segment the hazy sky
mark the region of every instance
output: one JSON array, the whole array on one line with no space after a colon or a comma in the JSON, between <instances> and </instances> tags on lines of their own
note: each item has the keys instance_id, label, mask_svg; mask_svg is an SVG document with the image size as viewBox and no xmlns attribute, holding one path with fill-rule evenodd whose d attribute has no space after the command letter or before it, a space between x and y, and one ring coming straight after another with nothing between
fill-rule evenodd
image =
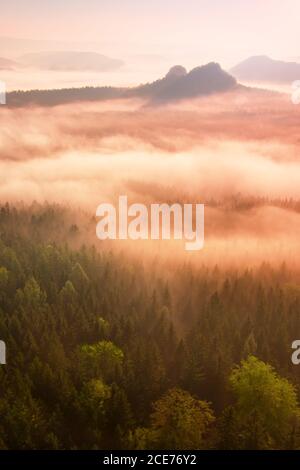
<instances>
[{"instance_id":1,"label":"hazy sky","mask_svg":"<svg viewBox=\"0 0 300 470\"><path fill-rule=\"evenodd\" d=\"M102 53L113 54L120 57L132 54L157 54L174 59L189 66L207 60L216 60L227 66L252 54L267 54L277 58L294 58L300 55L299 35L300 9L300 0L118 0L1 0L1 36L83 42L97 42Z\"/></svg>"}]
</instances>

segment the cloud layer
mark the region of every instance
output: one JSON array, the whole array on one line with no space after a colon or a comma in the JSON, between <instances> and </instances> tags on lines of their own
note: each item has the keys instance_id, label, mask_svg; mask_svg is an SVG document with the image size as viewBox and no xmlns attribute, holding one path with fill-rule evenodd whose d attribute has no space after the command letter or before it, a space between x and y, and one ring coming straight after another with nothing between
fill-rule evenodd
<instances>
[{"instance_id":1,"label":"cloud layer","mask_svg":"<svg viewBox=\"0 0 300 470\"><path fill-rule=\"evenodd\" d=\"M148 108L138 101L111 102L62 106L49 109L38 108L8 110L1 107L0 120L0 197L2 201L44 201L66 203L83 208L94 215L97 205L102 202L116 201L119 194L127 194L131 202L206 202L206 250L202 257L218 258L219 249L231 246L231 252L249 258L274 258L274 248L281 258L291 258L298 241L300 230L300 205L298 212L300 166L299 141L300 107L292 105L287 96L267 92L237 91L213 97L161 108Z\"/></svg>"}]
</instances>

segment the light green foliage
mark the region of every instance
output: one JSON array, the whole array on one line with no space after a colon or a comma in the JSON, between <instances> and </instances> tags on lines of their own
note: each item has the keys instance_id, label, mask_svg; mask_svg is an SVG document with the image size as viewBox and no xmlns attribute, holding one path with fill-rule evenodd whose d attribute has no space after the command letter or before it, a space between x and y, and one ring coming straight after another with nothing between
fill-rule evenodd
<instances>
[{"instance_id":1,"label":"light green foliage","mask_svg":"<svg viewBox=\"0 0 300 470\"><path fill-rule=\"evenodd\" d=\"M109 386L105 384L102 380L98 379L91 379L85 386L83 390L83 394L86 406L88 407L91 412L96 413L104 413L104 405L105 401L111 397L111 390Z\"/></svg>"},{"instance_id":2,"label":"light green foliage","mask_svg":"<svg viewBox=\"0 0 300 470\"><path fill-rule=\"evenodd\" d=\"M234 368L229 379L230 386L236 399L234 407L235 421L234 425L236 433L240 436L240 447L257 449L262 448L274 448L283 446L289 443L299 412L296 392L295 387L285 379L278 376L272 367L253 356L249 356L246 360L242 361L241 366Z\"/></svg>"},{"instance_id":3,"label":"light green foliage","mask_svg":"<svg viewBox=\"0 0 300 470\"><path fill-rule=\"evenodd\" d=\"M92 345L83 345L81 349L83 353L92 359L105 363L112 361L116 364L121 364L123 360L124 356L123 351L110 341L104 340Z\"/></svg>"},{"instance_id":4,"label":"light green foliage","mask_svg":"<svg viewBox=\"0 0 300 470\"><path fill-rule=\"evenodd\" d=\"M111 382L114 380L116 373L122 364L124 357L123 351L119 348L111 341L104 340L97 343L90 345L83 345L81 348L81 354L84 363L84 367L88 370L91 375L96 376L103 377L106 381Z\"/></svg>"},{"instance_id":5,"label":"light green foliage","mask_svg":"<svg viewBox=\"0 0 300 470\"><path fill-rule=\"evenodd\" d=\"M207 402L196 399L186 391L175 388L170 390L154 404L154 411L151 417L151 425L146 434L146 439L148 447L152 448L173 449L201 449L209 447L209 441L207 440L209 428L214 421L213 411ZM143 443L145 439L145 431L139 430L138 434Z\"/></svg>"}]
</instances>

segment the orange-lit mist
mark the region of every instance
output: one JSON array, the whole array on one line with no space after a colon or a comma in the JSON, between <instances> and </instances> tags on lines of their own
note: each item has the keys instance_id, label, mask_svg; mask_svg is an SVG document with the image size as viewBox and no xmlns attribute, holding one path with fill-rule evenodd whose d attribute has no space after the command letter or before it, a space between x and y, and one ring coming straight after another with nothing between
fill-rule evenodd
<instances>
[{"instance_id":1,"label":"orange-lit mist","mask_svg":"<svg viewBox=\"0 0 300 470\"><path fill-rule=\"evenodd\" d=\"M117 202L118 195L127 194L130 202L155 203L176 202L206 203L205 218L205 248L197 253L186 253L181 242L159 241L131 242L108 242L107 247L120 249L127 248L140 254L154 254L163 258L174 257L193 263L211 263L226 266L230 264L250 266L261 262L280 263L284 261L296 265L300 244L300 144L299 139L300 107L292 105L287 96L268 92L237 92L158 108L144 106L143 102L135 101L73 104L51 108L1 109L0 118L0 201L56 202L85 210L89 217L94 217L98 204L105 202ZM95 235L96 219L85 234L89 242L100 244Z\"/></svg>"}]
</instances>

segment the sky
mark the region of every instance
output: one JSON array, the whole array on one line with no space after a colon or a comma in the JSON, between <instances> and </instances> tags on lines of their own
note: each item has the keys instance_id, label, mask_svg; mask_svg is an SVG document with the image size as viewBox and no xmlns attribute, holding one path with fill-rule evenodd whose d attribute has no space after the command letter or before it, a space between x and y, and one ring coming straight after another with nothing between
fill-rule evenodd
<instances>
[{"instance_id":1,"label":"sky","mask_svg":"<svg viewBox=\"0 0 300 470\"><path fill-rule=\"evenodd\" d=\"M0 1L0 26L1 36L20 38L69 42L71 48L93 48L104 54L109 54L121 59L130 55L147 55L160 56L188 66L196 65L207 60L215 60L226 66L231 66L250 55L266 54L275 58L290 59L300 56L299 43L300 0L127 0L20 0Z\"/></svg>"}]
</instances>

